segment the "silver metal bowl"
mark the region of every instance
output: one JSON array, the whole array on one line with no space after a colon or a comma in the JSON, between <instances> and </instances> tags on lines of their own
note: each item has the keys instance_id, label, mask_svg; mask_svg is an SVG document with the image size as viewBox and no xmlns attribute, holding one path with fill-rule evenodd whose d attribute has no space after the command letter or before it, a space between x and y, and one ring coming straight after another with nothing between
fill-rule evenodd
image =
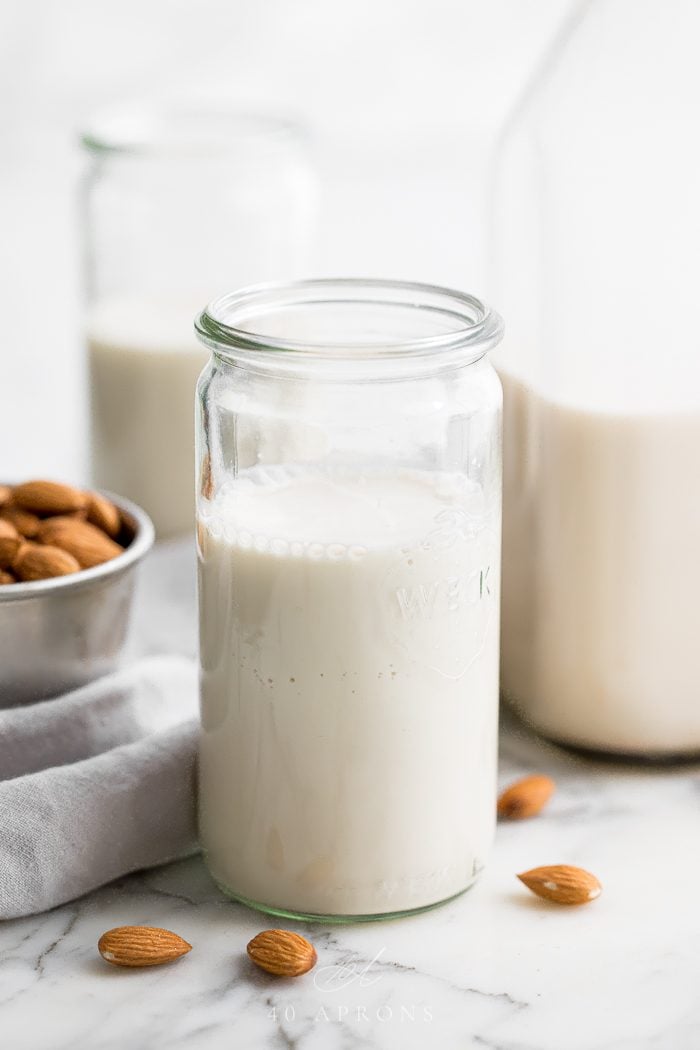
<instances>
[{"instance_id":1,"label":"silver metal bowl","mask_svg":"<svg viewBox=\"0 0 700 1050\"><path fill-rule=\"evenodd\" d=\"M97 678L115 668L119 662L128 635L137 565L153 545L154 531L150 518L139 506L105 491L106 496L118 506L122 514L124 553L100 565L77 573L45 580L0 586L0 708L48 698Z\"/></svg>"}]
</instances>

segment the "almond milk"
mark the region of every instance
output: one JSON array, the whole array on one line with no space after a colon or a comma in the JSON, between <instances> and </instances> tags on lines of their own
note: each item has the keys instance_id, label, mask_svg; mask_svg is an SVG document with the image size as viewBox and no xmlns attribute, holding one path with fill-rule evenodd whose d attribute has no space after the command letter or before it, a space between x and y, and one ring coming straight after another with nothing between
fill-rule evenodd
<instances>
[{"instance_id":1,"label":"almond milk","mask_svg":"<svg viewBox=\"0 0 700 1050\"><path fill-rule=\"evenodd\" d=\"M208 864L216 880L232 895L264 907L306 915L375 916L429 906L469 887L485 861L494 829L498 675L499 507L463 476L404 470L392 475L356 475L299 467L256 467L230 482L204 510L199 521L203 733L200 760L200 830Z\"/></svg>"},{"instance_id":2,"label":"almond milk","mask_svg":"<svg viewBox=\"0 0 700 1050\"><path fill-rule=\"evenodd\" d=\"M92 471L95 484L132 499L150 514L160 538L193 531L194 523L194 401L197 378L208 358L191 331L196 301L185 298L176 302L126 298L106 300L93 310L87 322L91 392Z\"/></svg>"},{"instance_id":3,"label":"almond milk","mask_svg":"<svg viewBox=\"0 0 700 1050\"><path fill-rule=\"evenodd\" d=\"M690 407L673 412L648 408L626 411L596 410L574 400L553 400L534 391L500 369L504 392L504 480L502 682L504 691L535 726L553 738L579 746L623 753L659 755L700 751L700 648L697 637L697 610L700 593L700 489L697 478L700 461L700 413Z\"/></svg>"}]
</instances>

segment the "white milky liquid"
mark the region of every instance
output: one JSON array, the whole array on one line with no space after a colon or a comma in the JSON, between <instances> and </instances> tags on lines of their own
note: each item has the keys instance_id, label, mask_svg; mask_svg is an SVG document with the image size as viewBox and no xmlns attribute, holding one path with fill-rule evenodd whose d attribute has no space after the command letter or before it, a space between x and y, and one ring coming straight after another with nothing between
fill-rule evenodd
<instances>
[{"instance_id":1,"label":"white milky liquid","mask_svg":"<svg viewBox=\"0 0 700 1050\"><path fill-rule=\"evenodd\" d=\"M498 671L499 507L484 508L482 490L455 476L405 472L396 476L335 477L283 468L257 468L240 476L199 518L202 732L200 763L200 833L212 875L234 895L265 905L310 915L370 915L397 912L436 903L467 888L481 868L491 843L494 825Z\"/></svg>"},{"instance_id":2,"label":"white milky liquid","mask_svg":"<svg viewBox=\"0 0 700 1050\"><path fill-rule=\"evenodd\" d=\"M700 750L700 648L697 629L697 608L700 591L700 414L689 409L675 413L596 411L547 399L500 370L504 391L504 471L502 687L536 726L556 739L591 748L645 754L681 753Z\"/></svg>"},{"instance_id":3,"label":"white milky liquid","mask_svg":"<svg viewBox=\"0 0 700 1050\"><path fill-rule=\"evenodd\" d=\"M192 328L196 309L194 301L167 303L123 299L103 302L93 312L88 321L88 339L91 391L92 476L96 485L132 499L151 515L160 538L190 531L194 528L194 404L196 381L209 356L197 342Z\"/></svg>"}]
</instances>

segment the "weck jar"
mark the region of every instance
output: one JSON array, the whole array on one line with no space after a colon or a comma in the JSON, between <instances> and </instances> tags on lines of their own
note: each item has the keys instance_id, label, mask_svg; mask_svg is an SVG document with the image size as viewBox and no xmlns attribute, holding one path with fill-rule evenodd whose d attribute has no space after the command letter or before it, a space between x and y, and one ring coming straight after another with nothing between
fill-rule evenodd
<instances>
[{"instance_id":1,"label":"weck jar","mask_svg":"<svg viewBox=\"0 0 700 1050\"><path fill-rule=\"evenodd\" d=\"M259 286L219 298L201 314L196 330L212 355L198 385L197 495L201 661L200 833L207 863L215 880L229 896L276 915L353 920L387 917L430 907L467 889L484 865L494 831L498 682L501 491L501 387L486 354L502 338L500 317L474 297L433 286L385 281L338 280Z\"/></svg>"}]
</instances>

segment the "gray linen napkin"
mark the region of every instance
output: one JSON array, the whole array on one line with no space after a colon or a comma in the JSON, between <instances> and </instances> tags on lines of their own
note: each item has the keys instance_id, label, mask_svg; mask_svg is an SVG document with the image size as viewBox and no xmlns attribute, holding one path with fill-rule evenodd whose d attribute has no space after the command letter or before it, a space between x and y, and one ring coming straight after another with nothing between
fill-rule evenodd
<instances>
[{"instance_id":1,"label":"gray linen napkin","mask_svg":"<svg viewBox=\"0 0 700 1050\"><path fill-rule=\"evenodd\" d=\"M62 696L32 705L0 711L0 920L19 917L54 907L126 873L172 860L196 851L195 789L194 784L197 733L196 706L196 669L193 661L172 656L149 659Z\"/></svg>"}]
</instances>

